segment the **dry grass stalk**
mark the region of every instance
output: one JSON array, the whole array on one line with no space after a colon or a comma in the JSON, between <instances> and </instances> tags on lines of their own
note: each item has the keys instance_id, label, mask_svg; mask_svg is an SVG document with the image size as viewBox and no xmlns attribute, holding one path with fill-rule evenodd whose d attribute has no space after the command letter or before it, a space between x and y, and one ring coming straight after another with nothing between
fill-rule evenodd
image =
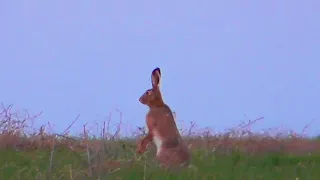
<instances>
[{"instance_id":1,"label":"dry grass stalk","mask_svg":"<svg viewBox=\"0 0 320 180\"><path fill-rule=\"evenodd\" d=\"M124 161L120 155L118 150L125 149L131 149L134 153L135 147L135 138L145 133L145 128L137 128L132 134L131 140L128 140L126 145L120 143L120 135L122 123L122 114L119 110L120 119L116 126L110 127L111 117L111 113L108 120L104 122L101 128L100 137L96 138L90 137L89 129L86 123L83 127L83 136L71 137L67 134L79 117L78 115L67 128L61 134L51 133L46 130L46 126L42 126L33 132L27 133L26 129L32 128L30 124L39 114L35 116L26 115L21 118L21 114L12 111L12 106L7 106L0 113L0 149L11 149L21 151L47 150L50 154L48 174L53 171L55 163L57 160L56 151L60 148L86 155L85 159L88 177L92 179L98 177L103 173L113 173L120 170L121 168L130 166L133 162L142 161L137 158ZM302 135L292 132L289 137L285 136L281 132L275 133L271 131L263 134L259 134L251 132L251 126L264 118L262 117L252 121L243 122L234 128L228 130L226 133L216 134L210 129L202 129L198 130L195 122L190 122L189 126L182 134L189 144L190 150L206 149L208 154L213 151L216 153L230 153L235 150L246 152L252 154L261 154L271 152L280 152L294 154L299 154L320 151L320 141L312 140L307 138L303 135L309 125L303 128ZM81 172L73 172L72 166L70 166L68 175L70 179L78 177ZM111 133L111 128L115 128L114 133ZM149 150L154 150L153 144Z\"/></svg>"}]
</instances>

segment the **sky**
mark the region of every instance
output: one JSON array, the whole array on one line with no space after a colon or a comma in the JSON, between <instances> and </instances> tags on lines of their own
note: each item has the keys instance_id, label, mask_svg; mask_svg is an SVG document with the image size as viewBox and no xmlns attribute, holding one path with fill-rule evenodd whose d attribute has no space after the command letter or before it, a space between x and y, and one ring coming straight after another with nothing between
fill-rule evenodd
<instances>
[{"instance_id":1,"label":"sky","mask_svg":"<svg viewBox=\"0 0 320 180\"><path fill-rule=\"evenodd\" d=\"M35 122L36 126L50 122L52 126L51 130L60 133L80 114L79 120L71 127L74 132L82 131L82 125L86 123L102 123L111 115L112 122L118 123L121 110L123 123L129 127L144 126L147 108L137 100L151 85L151 71L156 67L160 67L162 72L161 89L165 101L177 115L177 121L187 123L193 120L200 127L209 127L218 132L235 126L244 121L265 117L253 126L256 131L271 128L291 129L299 133L311 122L306 132L309 135L320 135L320 34L320 1L275 0L263 1L244 0L240 1L221 1L203 0L199 1L181 0L172 1L120 0L96 1L72 0L68 1L58 0L53 1L19 0L15 1L3 0L0 4L0 84L0 101L6 105L13 104L16 110L26 109L31 113L44 112Z\"/></svg>"}]
</instances>

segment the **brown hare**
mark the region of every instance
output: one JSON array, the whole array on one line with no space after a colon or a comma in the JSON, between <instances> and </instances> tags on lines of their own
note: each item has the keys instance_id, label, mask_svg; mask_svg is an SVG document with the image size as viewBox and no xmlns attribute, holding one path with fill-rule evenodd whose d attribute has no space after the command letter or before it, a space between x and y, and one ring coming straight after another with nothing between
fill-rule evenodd
<instances>
[{"instance_id":1,"label":"brown hare","mask_svg":"<svg viewBox=\"0 0 320 180\"><path fill-rule=\"evenodd\" d=\"M142 139L138 145L137 149L137 153L141 154L145 152L149 143L153 141L157 149L156 159L159 161L161 166L168 167L176 166L176 167L180 166L184 167L190 165L190 153L188 148L185 143L184 143L176 125L173 114L169 106L164 103L159 86L160 81L161 77L161 73L160 68L157 68L152 71L151 79L152 77L152 89L147 90L139 99L141 103L149 107L149 111L146 116L146 128L147 132L146 136Z\"/></svg>"}]
</instances>

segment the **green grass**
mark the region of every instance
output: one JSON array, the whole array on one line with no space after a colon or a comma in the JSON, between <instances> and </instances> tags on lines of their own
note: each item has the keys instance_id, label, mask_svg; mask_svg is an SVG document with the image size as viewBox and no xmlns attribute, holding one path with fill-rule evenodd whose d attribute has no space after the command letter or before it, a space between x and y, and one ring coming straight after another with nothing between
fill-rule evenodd
<instances>
[{"instance_id":1,"label":"green grass","mask_svg":"<svg viewBox=\"0 0 320 180\"><path fill-rule=\"evenodd\" d=\"M208 130L189 133L194 125L192 123L184 137L188 145L192 150L192 167L178 170L161 168L155 160L155 147L151 145L148 151L141 157L135 153L137 141L142 134L141 128L131 139L118 140L118 131L113 134L109 134L109 121L100 127L102 137L96 138L88 133L88 129L85 124L83 134L76 137L69 137L66 133L77 119L60 135L45 132L45 125L37 131L28 133L24 132L25 127L32 128L26 124L29 120L33 121L36 116L19 116L11 111L12 106L7 106L0 114L0 180L53 180L57 179L68 180L144 180L190 180L194 179L223 180L257 180L261 179L270 180L320 180L320 135L316 138L306 138L297 134L285 137L280 133L277 137L252 133L242 124L223 134L212 135ZM257 120L249 121L247 125L251 125ZM247 132L250 136L239 137ZM117 130L121 129L119 124Z\"/></svg>"},{"instance_id":2,"label":"green grass","mask_svg":"<svg viewBox=\"0 0 320 180\"><path fill-rule=\"evenodd\" d=\"M115 167L105 166L100 162L100 169L97 167L92 168L93 176L100 177L100 179L121 179L126 180L157 179L161 180L170 179L179 179L184 180L193 179L246 180L254 179L277 180L295 179L304 180L316 180L320 179L320 154L291 155L282 153L266 153L262 155L251 155L234 151L229 154L217 155L217 153L199 149L193 151L192 167L179 171L168 171L159 167L153 158L155 153L152 150L139 160L128 163L127 160L131 159L135 159L133 148L114 148L113 151L107 151L98 158L93 156L91 164L99 164L97 159L101 159L104 162L116 159L122 165ZM0 179L8 180L13 179L49 179L45 177L51 177L51 179L89 179L88 175L88 164L86 152L72 152L66 148L57 148L54 153L52 172L48 174L50 155L50 150L39 149L41 150L26 151L0 150Z\"/></svg>"}]
</instances>

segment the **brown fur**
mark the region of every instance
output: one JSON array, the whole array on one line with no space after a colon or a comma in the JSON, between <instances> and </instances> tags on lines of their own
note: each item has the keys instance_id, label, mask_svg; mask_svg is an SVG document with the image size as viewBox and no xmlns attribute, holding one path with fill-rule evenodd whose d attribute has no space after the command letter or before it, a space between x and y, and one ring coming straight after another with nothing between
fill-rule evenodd
<instances>
[{"instance_id":1,"label":"brown fur","mask_svg":"<svg viewBox=\"0 0 320 180\"><path fill-rule=\"evenodd\" d=\"M190 154L189 150L184 143L179 132L174 119L173 114L169 106L164 103L159 87L161 75L160 69L157 68L152 71L152 89L147 90L140 98L139 101L143 104L149 106L149 111L146 116L146 123L148 130L147 135L142 139L138 145L137 152L140 154L145 152L148 144L153 141L157 146L157 142L155 142L158 138L162 142L160 147L158 147L157 158L161 164L166 167L173 165L188 165L190 161Z\"/></svg>"}]
</instances>

